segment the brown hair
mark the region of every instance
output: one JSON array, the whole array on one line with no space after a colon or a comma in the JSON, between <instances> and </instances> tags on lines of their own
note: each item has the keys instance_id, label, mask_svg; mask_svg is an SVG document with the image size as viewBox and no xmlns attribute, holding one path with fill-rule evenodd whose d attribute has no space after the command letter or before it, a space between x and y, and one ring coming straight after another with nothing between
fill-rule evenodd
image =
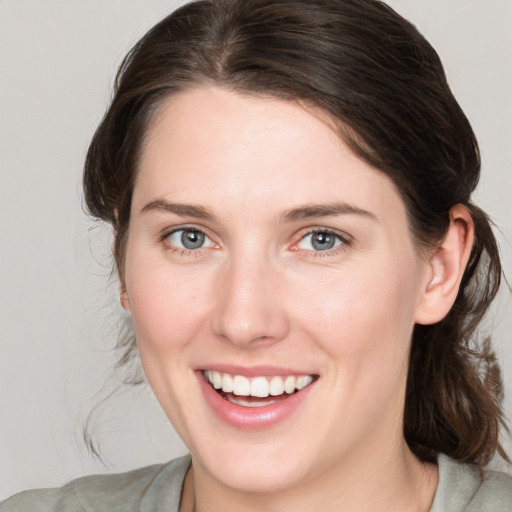
<instances>
[{"instance_id":1,"label":"brown hair","mask_svg":"<svg viewBox=\"0 0 512 512\"><path fill-rule=\"evenodd\" d=\"M336 121L340 135L356 155L392 178L407 205L410 227L420 246L432 247L442 239L449 224L449 211L456 203L468 207L475 224L476 239L454 307L440 323L414 328L404 416L404 435L412 451L423 460L433 461L439 451L459 460L486 464L497 451L506 458L499 442L499 428L505 426L500 406L502 391L500 372L488 341L478 344L476 329L500 286L501 268L496 242L486 214L470 202L470 195L478 183L480 168L479 150L470 124L450 91L439 56L416 28L383 3L375 0L200 0L181 7L150 30L135 46L122 63L116 81L114 98L90 145L85 165L84 186L86 203L92 215L111 223L115 230L114 256L122 279L123 260L137 160L147 127L163 100L179 90L203 84L214 84L239 92L301 102L321 109ZM122 343L124 363L137 353L134 339Z\"/></svg>"}]
</instances>

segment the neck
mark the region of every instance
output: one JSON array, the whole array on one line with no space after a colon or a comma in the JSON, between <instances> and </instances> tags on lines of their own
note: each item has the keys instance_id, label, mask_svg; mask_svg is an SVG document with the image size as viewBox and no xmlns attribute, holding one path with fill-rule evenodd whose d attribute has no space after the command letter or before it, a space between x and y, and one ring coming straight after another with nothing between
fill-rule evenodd
<instances>
[{"instance_id":1,"label":"neck","mask_svg":"<svg viewBox=\"0 0 512 512\"><path fill-rule=\"evenodd\" d=\"M291 488L269 493L252 493L230 488L217 481L199 465L195 464L188 473L185 482L180 512L208 512L220 510L224 512L249 512L265 510L271 512L281 512L293 510L295 512L308 512L312 510L358 512L427 512L430 508L437 487L438 475L436 465L421 463L410 451L404 441L402 446L393 449L379 457L360 458L360 452L356 461L345 459L342 464L328 468L320 474ZM368 464L363 464L360 460L367 460Z\"/></svg>"}]
</instances>

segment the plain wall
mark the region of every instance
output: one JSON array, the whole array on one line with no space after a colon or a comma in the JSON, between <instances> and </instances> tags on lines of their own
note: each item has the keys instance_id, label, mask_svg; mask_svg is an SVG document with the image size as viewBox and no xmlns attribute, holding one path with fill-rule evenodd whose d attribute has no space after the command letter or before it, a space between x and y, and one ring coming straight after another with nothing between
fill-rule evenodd
<instances>
[{"instance_id":1,"label":"plain wall","mask_svg":"<svg viewBox=\"0 0 512 512\"><path fill-rule=\"evenodd\" d=\"M115 71L124 53L155 22L183 2L156 0L0 0L0 499L25 488L60 485L74 477L94 472L119 471L172 458L186 451L147 388L112 398L96 421L107 467L91 456L81 441L81 427L90 408L104 395L95 395L113 369L116 322L120 314L115 279L111 279L110 230L94 226L82 212L80 183L83 160L90 139L106 107ZM483 159L482 182L475 199L495 220L507 275L512 280L511 240L512 236L512 99L512 1L506 0L395 0L389 3L417 25L441 54L453 90L472 123L481 145ZM511 300L505 292L492 317L495 343L503 365L508 392L505 404L509 416L512 412ZM510 454L512 443L505 439Z\"/></svg>"}]
</instances>

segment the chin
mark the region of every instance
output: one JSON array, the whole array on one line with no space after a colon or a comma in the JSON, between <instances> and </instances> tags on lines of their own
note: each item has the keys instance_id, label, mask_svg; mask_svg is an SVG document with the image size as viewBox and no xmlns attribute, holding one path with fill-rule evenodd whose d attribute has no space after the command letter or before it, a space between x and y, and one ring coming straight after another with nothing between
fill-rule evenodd
<instances>
[{"instance_id":1,"label":"chin","mask_svg":"<svg viewBox=\"0 0 512 512\"><path fill-rule=\"evenodd\" d=\"M283 492L298 485L305 479L306 475L301 474L299 463L289 459L246 460L240 460L236 457L230 460L224 460L222 466L215 464L210 468L205 468L214 478L225 486L241 492L262 494Z\"/></svg>"},{"instance_id":2,"label":"chin","mask_svg":"<svg viewBox=\"0 0 512 512\"><path fill-rule=\"evenodd\" d=\"M200 465L200 471L206 472L210 477L224 486L241 492L252 493L276 493L285 491L303 483L313 477L312 470L319 464L304 457L306 451L304 443L291 442L278 435L269 440L266 436L257 436L251 440L235 440L222 443L217 442L214 449L210 446L197 447L199 451L191 450L192 456L195 466ZM306 450L311 453L314 451Z\"/></svg>"}]
</instances>

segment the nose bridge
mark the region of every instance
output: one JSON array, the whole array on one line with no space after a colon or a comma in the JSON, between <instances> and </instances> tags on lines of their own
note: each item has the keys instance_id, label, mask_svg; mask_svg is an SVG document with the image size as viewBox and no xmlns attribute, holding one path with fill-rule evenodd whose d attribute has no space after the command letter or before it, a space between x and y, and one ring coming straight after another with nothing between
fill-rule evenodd
<instances>
[{"instance_id":1,"label":"nose bridge","mask_svg":"<svg viewBox=\"0 0 512 512\"><path fill-rule=\"evenodd\" d=\"M241 249L231 254L226 260L222 271L219 276L218 291L219 295L214 316L214 331L232 343L239 345L249 345L256 341L276 341L284 337L288 329L288 321L284 305L279 299L279 270L270 258L261 251Z\"/></svg>"}]
</instances>

